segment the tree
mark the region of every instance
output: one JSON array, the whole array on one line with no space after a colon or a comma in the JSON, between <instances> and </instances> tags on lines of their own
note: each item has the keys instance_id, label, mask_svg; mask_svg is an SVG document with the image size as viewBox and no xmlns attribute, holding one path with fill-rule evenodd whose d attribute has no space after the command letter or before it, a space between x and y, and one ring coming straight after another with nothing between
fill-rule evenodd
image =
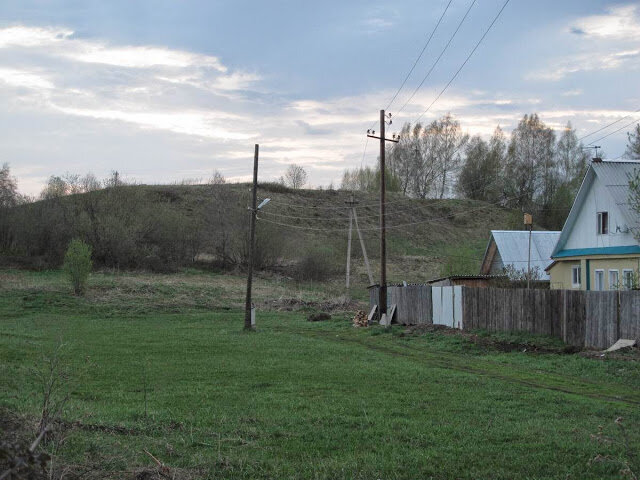
<instances>
[{"instance_id":1,"label":"tree","mask_svg":"<svg viewBox=\"0 0 640 480\"><path fill-rule=\"evenodd\" d=\"M102 186L100 182L93 173L88 172L85 176L80 178L80 187L81 191L85 193L101 189Z\"/></svg>"},{"instance_id":2,"label":"tree","mask_svg":"<svg viewBox=\"0 0 640 480\"><path fill-rule=\"evenodd\" d=\"M281 182L291 188L295 189L299 189L303 187L307 182L307 173L305 169L301 166L296 164L291 164L287 169L284 176L285 177L281 177Z\"/></svg>"},{"instance_id":3,"label":"tree","mask_svg":"<svg viewBox=\"0 0 640 480\"><path fill-rule=\"evenodd\" d=\"M362 168L357 168L353 170L346 170L344 171L340 189L344 190L374 192L380 192L380 170L379 166L374 169L367 166ZM390 192L397 192L401 190L401 183L389 168L386 168L385 179L386 190Z\"/></svg>"},{"instance_id":4,"label":"tree","mask_svg":"<svg viewBox=\"0 0 640 480\"><path fill-rule=\"evenodd\" d=\"M487 143L479 136L475 136L467 143L465 150L465 160L458 179L457 187L459 192L466 198L476 200L486 200L486 196L487 184L493 180L484 170L489 150Z\"/></svg>"},{"instance_id":5,"label":"tree","mask_svg":"<svg viewBox=\"0 0 640 480\"><path fill-rule=\"evenodd\" d=\"M58 176L50 176L48 180L46 185L41 192L40 199L47 200L61 197L68 194L70 189L66 181L62 177Z\"/></svg>"},{"instance_id":6,"label":"tree","mask_svg":"<svg viewBox=\"0 0 640 480\"><path fill-rule=\"evenodd\" d=\"M214 185L221 185L226 183L226 180L224 176L216 169L213 176L209 181L209 184Z\"/></svg>"},{"instance_id":7,"label":"tree","mask_svg":"<svg viewBox=\"0 0 640 480\"><path fill-rule=\"evenodd\" d=\"M632 208L640 219L640 168L635 169L634 173L629 180L629 202ZM634 232L635 237L640 241L640 229L636 228Z\"/></svg>"},{"instance_id":8,"label":"tree","mask_svg":"<svg viewBox=\"0 0 640 480\"><path fill-rule=\"evenodd\" d=\"M496 203L501 199L503 190L503 168L505 153L505 148L504 136L501 129L497 127L489 143L485 142L478 136L472 138L465 147L465 160L458 178L457 190L466 198Z\"/></svg>"},{"instance_id":9,"label":"tree","mask_svg":"<svg viewBox=\"0 0 640 480\"><path fill-rule=\"evenodd\" d=\"M111 188L118 187L124 185L124 182L121 177L120 173L115 170L111 172L111 173L108 178L104 180L103 184L105 188Z\"/></svg>"},{"instance_id":10,"label":"tree","mask_svg":"<svg viewBox=\"0 0 640 480\"><path fill-rule=\"evenodd\" d=\"M462 160L460 153L469 138L468 134L462 133L459 121L455 120L449 112L439 120L434 121L430 128L435 136L435 150L436 162L439 169L438 173L440 185L439 198L444 198L447 185L453 175L457 173L461 164Z\"/></svg>"},{"instance_id":11,"label":"tree","mask_svg":"<svg viewBox=\"0 0 640 480\"><path fill-rule=\"evenodd\" d=\"M628 143L625 154L629 159L640 160L640 123L635 125L635 131L627 133L628 139Z\"/></svg>"},{"instance_id":12,"label":"tree","mask_svg":"<svg viewBox=\"0 0 640 480\"><path fill-rule=\"evenodd\" d=\"M14 177L11 176L9 164L5 162L0 170L0 208L6 208L14 206L19 202L19 195L17 191L17 183Z\"/></svg>"},{"instance_id":13,"label":"tree","mask_svg":"<svg viewBox=\"0 0 640 480\"><path fill-rule=\"evenodd\" d=\"M571 184L575 189L576 194L588 165L589 155L577 138L576 132L572 127L569 121L563 130L557 144L556 153L559 180L566 184Z\"/></svg>"},{"instance_id":14,"label":"tree","mask_svg":"<svg viewBox=\"0 0 640 480\"><path fill-rule=\"evenodd\" d=\"M512 197L509 202L510 206L526 210L532 210L535 206L536 201L544 205L548 204L554 192L554 184L556 177L554 157L555 135L552 129L547 127L539 118L537 114L528 115L526 114L512 133L508 151L505 175L507 196Z\"/></svg>"},{"instance_id":15,"label":"tree","mask_svg":"<svg viewBox=\"0 0 640 480\"><path fill-rule=\"evenodd\" d=\"M420 123L413 126L407 122L400 131L401 139L389 149L388 162L388 168L397 180L401 191L406 195L417 197L423 199L437 191L437 181L440 170L437 157L438 133L435 122L424 128Z\"/></svg>"},{"instance_id":16,"label":"tree","mask_svg":"<svg viewBox=\"0 0 640 480\"><path fill-rule=\"evenodd\" d=\"M63 269L68 276L76 295L80 295L84 293L88 277L92 267L91 254L91 247L79 239L73 239L70 243L65 256Z\"/></svg>"}]
</instances>

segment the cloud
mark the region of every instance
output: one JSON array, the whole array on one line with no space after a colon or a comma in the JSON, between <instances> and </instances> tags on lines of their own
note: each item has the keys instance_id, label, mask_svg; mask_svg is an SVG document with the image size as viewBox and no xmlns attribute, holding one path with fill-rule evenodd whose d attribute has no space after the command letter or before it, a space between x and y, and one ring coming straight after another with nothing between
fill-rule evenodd
<instances>
[{"instance_id":1,"label":"cloud","mask_svg":"<svg viewBox=\"0 0 640 480\"><path fill-rule=\"evenodd\" d=\"M181 134L192 135L215 139L244 140L252 138L255 134L232 131L215 124L215 116L201 111L189 112L162 112L154 111L140 112L117 110L78 108L73 108L61 106L55 106L59 111L66 114L93 118L100 120L110 120L127 122L143 128L159 129Z\"/></svg>"},{"instance_id":2,"label":"cloud","mask_svg":"<svg viewBox=\"0 0 640 480\"><path fill-rule=\"evenodd\" d=\"M640 56L640 49L635 49L603 54L596 54L595 52L583 53L561 59L553 62L543 70L538 71L529 75L528 78L539 80L560 80L572 74L580 72L590 72L604 70L616 70L628 66L632 68L637 68L638 64L637 60Z\"/></svg>"},{"instance_id":3,"label":"cloud","mask_svg":"<svg viewBox=\"0 0 640 480\"><path fill-rule=\"evenodd\" d=\"M360 27L361 31L367 34L374 34L388 30L396 25L398 17L398 12L390 6L376 6L374 7L369 7L367 14L360 22Z\"/></svg>"},{"instance_id":4,"label":"cloud","mask_svg":"<svg viewBox=\"0 0 640 480\"><path fill-rule=\"evenodd\" d=\"M19 87L36 90L49 90L54 88L54 84L44 76L28 71L16 69L4 68L0 68L0 82L3 82L7 85L14 87Z\"/></svg>"},{"instance_id":5,"label":"cloud","mask_svg":"<svg viewBox=\"0 0 640 480\"><path fill-rule=\"evenodd\" d=\"M231 72L217 57L156 46L120 46L101 41L76 38L70 28L14 26L0 29L0 54L5 57L4 63L17 63L0 69L0 90L4 89L11 102L36 106L70 116L122 122L142 128L225 140L246 140L256 135L242 121L242 115L234 111L237 107L222 104L228 103L229 94L248 89L261 79L259 75L240 71ZM212 104L219 105L216 109L206 107Z\"/></svg>"},{"instance_id":6,"label":"cloud","mask_svg":"<svg viewBox=\"0 0 640 480\"><path fill-rule=\"evenodd\" d=\"M49 55L67 58L75 61L133 68L146 68L158 66L181 68L191 67L210 68L226 73L227 69L217 57L191 53L185 51L152 46L115 46L102 42L84 39L76 38L73 31L65 28L45 27L30 27L21 25L0 29L0 48L19 47L26 49L44 49Z\"/></svg>"},{"instance_id":7,"label":"cloud","mask_svg":"<svg viewBox=\"0 0 640 480\"><path fill-rule=\"evenodd\" d=\"M49 46L61 43L70 38L73 34L73 30L48 27L44 28L40 27L13 26L0 29L0 48L13 47L36 47L45 45Z\"/></svg>"},{"instance_id":8,"label":"cloud","mask_svg":"<svg viewBox=\"0 0 640 480\"><path fill-rule=\"evenodd\" d=\"M588 16L574 20L564 27L564 31L570 35L579 37L577 41L567 42L568 46L575 51L571 54L551 59L547 65L527 74L525 78L531 80L556 81L577 73L584 72L602 71L638 68L640 53L638 45L640 41L640 6L632 4L609 7L605 14Z\"/></svg>"},{"instance_id":9,"label":"cloud","mask_svg":"<svg viewBox=\"0 0 640 480\"><path fill-rule=\"evenodd\" d=\"M635 41L640 40L640 6L633 4L610 7L605 15L596 15L585 17L574 22L569 29L571 33L587 37L609 40L614 40Z\"/></svg>"},{"instance_id":10,"label":"cloud","mask_svg":"<svg viewBox=\"0 0 640 480\"><path fill-rule=\"evenodd\" d=\"M530 73L526 78L534 80L541 80L556 81L575 73L606 70L613 70L628 66L632 68L637 68L638 64L637 60L640 56L640 49L631 49L608 53L599 54L595 52L581 53L568 57L553 61L543 69Z\"/></svg>"}]
</instances>

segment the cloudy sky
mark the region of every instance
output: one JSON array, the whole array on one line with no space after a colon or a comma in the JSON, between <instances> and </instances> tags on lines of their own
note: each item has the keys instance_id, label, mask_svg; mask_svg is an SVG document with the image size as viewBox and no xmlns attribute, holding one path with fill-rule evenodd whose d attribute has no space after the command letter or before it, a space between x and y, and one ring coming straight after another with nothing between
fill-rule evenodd
<instances>
[{"instance_id":1,"label":"cloudy sky","mask_svg":"<svg viewBox=\"0 0 640 480\"><path fill-rule=\"evenodd\" d=\"M155 0L1 0L0 11L0 163L8 161L23 193L37 194L50 174L93 172L101 178L113 169L142 183L170 182L186 178L208 178L216 168L230 179L249 179L252 167L253 144L261 144L260 179L276 179L291 162L306 166L313 186L339 182L343 169L376 162L376 147L370 143L364 156L365 133L394 95L449 3L440 25L405 86L389 110L396 114L393 127L416 120L453 76L501 8L505 0L324 1ZM640 117L640 52L640 4L582 0L511 0L483 42L452 84L424 116L424 122L451 111L470 134L489 135L498 124L509 132L524 113L538 112L545 123L559 129L570 120L582 136L627 115L635 115L584 140L586 144ZM598 142L610 159L623 155L627 128ZM422 88L410 97L430 69ZM444 49L459 24L458 33Z\"/></svg>"}]
</instances>

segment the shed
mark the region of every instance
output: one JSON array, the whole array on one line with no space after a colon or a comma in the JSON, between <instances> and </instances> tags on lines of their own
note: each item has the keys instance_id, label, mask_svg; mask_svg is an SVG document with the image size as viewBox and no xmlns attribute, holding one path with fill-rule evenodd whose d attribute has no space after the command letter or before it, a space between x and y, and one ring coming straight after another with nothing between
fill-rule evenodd
<instances>
[{"instance_id":1,"label":"shed","mask_svg":"<svg viewBox=\"0 0 640 480\"><path fill-rule=\"evenodd\" d=\"M521 271L527 269L529 238L530 231L524 230L520 231L502 230L492 230L490 239L486 249L480 272L481 275L493 275L502 274L504 268L510 265L516 270ZM531 231L531 269L538 267L541 280L549 281L550 277L545 270L552 262L551 255L560 236L561 231Z\"/></svg>"}]
</instances>

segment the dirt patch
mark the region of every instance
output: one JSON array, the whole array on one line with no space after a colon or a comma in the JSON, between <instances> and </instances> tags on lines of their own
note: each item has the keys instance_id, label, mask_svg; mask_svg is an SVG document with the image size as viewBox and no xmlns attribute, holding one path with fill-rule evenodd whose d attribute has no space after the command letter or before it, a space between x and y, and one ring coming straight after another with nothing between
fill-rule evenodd
<instances>
[{"instance_id":1,"label":"dirt patch","mask_svg":"<svg viewBox=\"0 0 640 480\"><path fill-rule=\"evenodd\" d=\"M521 342L504 340L490 335L482 335L453 328L442 325L418 325L416 326L409 326L404 332L404 334L412 335L417 334L432 333L436 332L440 334L461 337L478 346L503 352L512 352L517 351L525 353L541 353L574 354L580 352L582 348L570 345L561 345L555 346L538 344L533 341Z\"/></svg>"},{"instance_id":2,"label":"dirt patch","mask_svg":"<svg viewBox=\"0 0 640 480\"><path fill-rule=\"evenodd\" d=\"M298 298L282 298L271 300L264 300L265 307L270 310L283 311L315 310L330 313L358 310L362 305L360 302L342 297L328 300L318 301L303 300Z\"/></svg>"},{"instance_id":3,"label":"dirt patch","mask_svg":"<svg viewBox=\"0 0 640 480\"><path fill-rule=\"evenodd\" d=\"M608 360L612 360L635 361L640 362L640 348L637 346L625 348L611 352L607 352L591 350L587 350L580 352L580 355L584 357L603 361Z\"/></svg>"}]
</instances>

